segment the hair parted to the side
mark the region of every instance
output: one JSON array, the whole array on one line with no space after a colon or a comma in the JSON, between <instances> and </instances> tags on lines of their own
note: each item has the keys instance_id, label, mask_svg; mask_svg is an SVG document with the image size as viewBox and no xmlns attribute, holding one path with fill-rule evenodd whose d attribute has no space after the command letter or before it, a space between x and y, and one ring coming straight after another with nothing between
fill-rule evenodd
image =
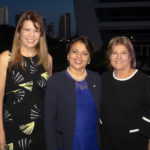
<instances>
[{"instance_id":1,"label":"hair parted to the side","mask_svg":"<svg viewBox=\"0 0 150 150\"><path fill-rule=\"evenodd\" d=\"M131 68L135 68L136 66L136 59L134 49L132 44L129 38L125 36L117 36L115 37L114 37L110 40L108 45L107 48L106 54L106 58L108 62L108 66L111 70L111 67L112 69L111 64L109 59L111 54L112 54L113 48L117 45L124 45L127 49L131 58Z\"/></svg>"},{"instance_id":2,"label":"hair parted to the side","mask_svg":"<svg viewBox=\"0 0 150 150\"><path fill-rule=\"evenodd\" d=\"M90 55L90 57L92 57L94 52L94 48L93 44L87 36L81 35L83 36L78 36L73 38L68 45L67 50L68 48L68 53L69 53L71 48L73 44L79 41L83 43L87 49Z\"/></svg>"},{"instance_id":3,"label":"hair parted to the side","mask_svg":"<svg viewBox=\"0 0 150 150\"><path fill-rule=\"evenodd\" d=\"M41 15L37 12L36 11L28 10L29 11L25 11L20 17L19 21L18 21L15 33L13 42L11 58L10 65L9 64L10 70L12 66L16 66L16 68L19 64L23 69L22 63L23 59L21 55L20 48L20 33L24 23L24 21L28 20L32 21L33 24L36 29L38 29L37 23L39 25L40 29L40 38L39 42L36 46L35 48L37 52L37 56L39 57L39 60L37 64L38 65L42 64L46 72L50 73L50 71L48 59L48 50L46 42L45 31L45 29L43 19Z\"/></svg>"}]
</instances>

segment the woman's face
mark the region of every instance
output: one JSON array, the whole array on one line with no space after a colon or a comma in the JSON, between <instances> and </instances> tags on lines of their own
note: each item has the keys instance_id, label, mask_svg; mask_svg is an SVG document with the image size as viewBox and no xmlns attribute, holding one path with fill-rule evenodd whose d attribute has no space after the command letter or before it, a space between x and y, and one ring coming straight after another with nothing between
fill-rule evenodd
<instances>
[{"instance_id":1,"label":"woman's face","mask_svg":"<svg viewBox=\"0 0 150 150\"><path fill-rule=\"evenodd\" d=\"M69 67L70 69L79 70L83 70L85 69L87 65L90 60L90 56L89 52L86 47L85 44L80 41L78 41L74 43L71 47L69 52L67 56L69 63Z\"/></svg>"},{"instance_id":2,"label":"woman's face","mask_svg":"<svg viewBox=\"0 0 150 150\"><path fill-rule=\"evenodd\" d=\"M23 49L34 49L35 47L38 43L40 39L40 29L38 23L37 25L38 29L35 28L33 22L30 20L26 20L25 22L24 20L23 26L20 33L21 47Z\"/></svg>"},{"instance_id":3,"label":"woman's face","mask_svg":"<svg viewBox=\"0 0 150 150\"><path fill-rule=\"evenodd\" d=\"M120 44L115 46L114 46L112 50L112 52L109 58L110 60L110 62L112 66L114 69L120 71L118 70L123 70L121 71L131 68L131 58L128 50L124 45Z\"/></svg>"}]
</instances>

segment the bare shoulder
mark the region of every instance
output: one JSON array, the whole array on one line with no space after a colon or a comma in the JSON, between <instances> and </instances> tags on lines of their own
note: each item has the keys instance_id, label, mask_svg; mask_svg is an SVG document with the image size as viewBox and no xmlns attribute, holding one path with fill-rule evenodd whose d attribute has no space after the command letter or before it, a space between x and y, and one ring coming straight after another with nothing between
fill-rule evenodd
<instances>
[{"instance_id":1,"label":"bare shoulder","mask_svg":"<svg viewBox=\"0 0 150 150\"><path fill-rule=\"evenodd\" d=\"M52 62L52 57L49 53L48 55L48 58L49 62Z\"/></svg>"},{"instance_id":2,"label":"bare shoulder","mask_svg":"<svg viewBox=\"0 0 150 150\"><path fill-rule=\"evenodd\" d=\"M6 50L1 53L0 54L0 58L3 59L7 59L9 55L9 51L7 50Z\"/></svg>"},{"instance_id":3,"label":"bare shoulder","mask_svg":"<svg viewBox=\"0 0 150 150\"><path fill-rule=\"evenodd\" d=\"M52 74L52 70L53 66L52 57L49 53L48 55L48 65L50 69L49 76L53 75Z\"/></svg>"},{"instance_id":4,"label":"bare shoulder","mask_svg":"<svg viewBox=\"0 0 150 150\"><path fill-rule=\"evenodd\" d=\"M53 63L52 61L52 57L49 53L48 55L48 63L51 67Z\"/></svg>"},{"instance_id":5,"label":"bare shoulder","mask_svg":"<svg viewBox=\"0 0 150 150\"><path fill-rule=\"evenodd\" d=\"M4 93L5 89L4 91L5 87L5 84L7 71L8 61L9 55L9 51L5 51L1 53L0 56L0 73L1 71L0 76L1 81L0 88L0 101L2 101Z\"/></svg>"},{"instance_id":6,"label":"bare shoulder","mask_svg":"<svg viewBox=\"0 0 150 150\"><path fill-rule=\"evenodd\" d=\"M9 51L7 50L3 52L0 54L0 67L4 68L5 66L7 69L9 56Z\"/></svg>"}]
</instances>

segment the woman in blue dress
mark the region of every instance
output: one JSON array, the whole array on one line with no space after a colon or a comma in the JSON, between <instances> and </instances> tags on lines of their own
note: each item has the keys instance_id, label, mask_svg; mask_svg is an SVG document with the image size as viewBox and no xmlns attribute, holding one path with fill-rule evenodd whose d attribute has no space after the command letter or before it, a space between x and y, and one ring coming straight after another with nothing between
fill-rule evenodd
<instances>
[{"instance_id":1,"label":"woman in blue dress","mask_svg":"<svg viewBox=\"0 0 150 150\"><path fill-rule=\"evenodd\" d=\"M82 37L77 37L72 40L69 45L69 51L67 57L69 64L67 69L49 78L46 91L45 100L45 126L46 144L47 150L60 150L58 149L65 150L100 150L99 145L98 131L99 127L99 122L98 120L99 116L99 112L101 92L101 80L100 76L92 71L86 69L86 67L90 62L93 51L93 46L89 39L85 36L80 36Z\"/></svg>"}]
</instances>

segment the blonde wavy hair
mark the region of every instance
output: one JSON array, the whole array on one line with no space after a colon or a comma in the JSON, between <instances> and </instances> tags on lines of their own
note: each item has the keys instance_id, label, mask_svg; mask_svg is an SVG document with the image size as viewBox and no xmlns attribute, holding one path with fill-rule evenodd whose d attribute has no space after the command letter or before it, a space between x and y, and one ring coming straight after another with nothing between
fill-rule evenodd
<instances>
[{"instance_id":1,"label":"blonde wavy hair","mask_svg":"<svg viewBox=\"0 0 150 150\"><path fill-rule=\"evenodd\" d=\"M42 64L46 72L48 72L49 75L51 70L49 62L48 53L49 55L48 50L46 42L45 29L43 19L41 15L35 11L29 10L23 13L20 18L17 25L14 37L12 49L11 59L9 67L10 67L10 70L12 66L18 67L16 66L20 65L24 70L24 67L22 65L23 57L22 59L20 48L21 45L20 40L20 33L24 23L24 21L28 20L32 21L33 24L36 29L38 29L40 26L40 39L38 43L35 48L36 48L37 54L38 58L39 56L39 62L38 60L37 66L41 64ZM38 23L39 27L37 25Z\"/></svg>"}]
</instances>

